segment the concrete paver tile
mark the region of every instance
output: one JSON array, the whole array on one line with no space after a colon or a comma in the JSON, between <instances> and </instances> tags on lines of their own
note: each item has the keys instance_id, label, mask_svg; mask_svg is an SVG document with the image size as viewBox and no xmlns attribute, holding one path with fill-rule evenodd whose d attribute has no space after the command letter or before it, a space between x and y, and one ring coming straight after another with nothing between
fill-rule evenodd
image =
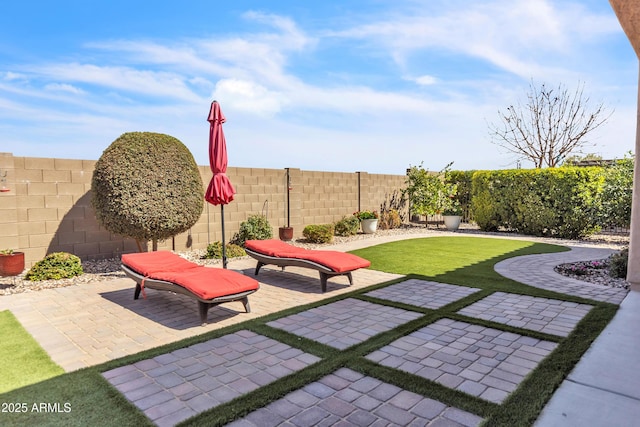
<instances>
[{"instance_id":1,"label":"concrete paver tile","mask_svg":"<svg viewBox=\"0 0 640 427\"><path fill-rule=\"evenodd\" d=\"M521 335L489 328L473 328L474 332L466 331L470 324L444 318L373 352L365 357L382 365L396 368L437 382L447 387L468 392L473 395L499 403L515 390L523 378L536 367L541 357L546 357L557 344L547 349L539 347L543 341L524 340L531 346L524 346L520 341ZM454 339L444 339L445 345L425 359L409 363L407 355L415 348L428 345L432 341L443 337L449 337ZM513 355L497 358L500 353L493 349L497 346L511 348L521 352L528 357L538 359L534 361ZM479 355L478 360L472 361L444 352L448 348L452 348L460 354L457 343L465 345L464 353ZM530 348L536 349L536 353L530 352ZM476 337L476 343L470 336ZM495 377L492 372L499 372Z\"/></svg>"},{"instance_id":2,"label":"concrete paver tile","mask_svg":"<svg viewBox=\"0 0 640 427\"><path fill-rule=\"evenodd\" d=\"M248 354L252 354L251 341L258 335L248 331L241 331L237 333L211 340L204 345L196 345L171 352L171 357L162 358L174 369L161 369L158 358L143 360L127 366L103 373L104 378L111 382L129 400L141 409L153 420L163 419L163 423L168 423L170 419L176 422L181 420L177 414L192 416L196 408L203 410L232 399L266 384L265 379L275 380L294 371L291 367L282 369L276 375L274 370L268 371L260 360L244 361L242 353L235 351L225 351L223 347L231 343L235 344L235 348L244 350ZM274 368L298 360L297 368L301 369L318 360L315 356L305 354L299 350L291 352L288 346L266 338L255 342L268 341L269 348L278 349L275 356L263 351L264 358L277 359L277 363L269 368ZM235 353L239 356L220 365L221 358L212 359L208 356L213 349L225 354ZM186 359L190 359L186 367L179 366ZM199 398L205 391L210 398ZM286 355L286 358L278 358L278 354ZM251 380L255 378L260 378L259 383ZM299 360L301 356L305 356L305 362ZM213 367L205 362L214 362ZM205 353L198 353L197 349L203 350ZM257 376L245 376L250 373ZM256 353L262 350L254 349ZM213 371L216 376L210 376ZM205 408L206 404L213 405Z\"/></svg>"},{"instance_id":3,"label":"concrete paver tile","mask_svg":"<svg viewBox=\"0 0 640 427\"><path fill-rule=\"evenodd\" d=\"M232 426L261 426L260 422L265 410L274 414L270 419L277 419L278 425L344 425L372 426L383 425L426 425L440 418L446 419L464 426L477 426L483 421L480 417L442 403L359 374L346 368L340 369L301 390L297 390L229 425ZM320 398L304 390L315 390L315 384L323 384Z\"/></svg>"}]
</instances>

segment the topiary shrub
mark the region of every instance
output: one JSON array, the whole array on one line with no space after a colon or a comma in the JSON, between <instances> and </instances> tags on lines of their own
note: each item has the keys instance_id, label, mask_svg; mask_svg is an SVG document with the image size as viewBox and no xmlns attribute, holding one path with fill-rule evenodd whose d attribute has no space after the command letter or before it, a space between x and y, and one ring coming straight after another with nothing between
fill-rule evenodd
<instances>
[{"instance_id":1,"label":"topiary shrub","mask_svg":"<svg viewBox=\"0 0 640 427\"><path fill-rule=\"evenodd\" d=\"M207 246L207 252L204 258L209 259L222 259L222 243L219 241L217 241L212 243ZM229 258L241 257L246 255L246 253L242 247L232 243L228 243L226 246L226 256Z\"/></svg>"},{"instance_id":2,"label":"topiary shrub","mask_svg":"<svg viewBox=\"0 0 640 427\"><path fill-rule=\"evenodd\" d=\"M616 278L626 278L628 265L628 248L626 248L615 254L612 254L609 258L609 276Z\"/></svg>"},{"instance_id":3,"label":"topiary shrub","mask_svg":"<svg viewBox=\"0 0 640 427\"><path fill-rule=\"evenodd\" d=\"M250 215L247 220L241 223L239 230L232 238L231 243L235 244L243 247L246 240L262 240L271 239L273 235L273 230L265 215Z\"/></svg>"},{"instance_id":4,"label":"topiary shrub","mask_svg":"<svg viewBox=\"0 0 640 427\"><path fill-rule=\"evenodd\" d=\"M306 226L303 230L303 236L308 240L313 243L330 243L333 241L335 230L333 224L321 224L319 225L310 225Z\"/></svg>"},{"instance_id":5,"label":"topiary shrub","mask_svg":"<svg viewBox=\"0 0 640 427\"><path fill-rule=\"evenodd\" d=\"M356 235L360 227L360 222L356 216L350 215L352 216L344 217L338 221L334 225L334 230L336 235L341 236L349 236Z\"/></svg>"},{"instance_id":6,"label":"topiary shrub","mask_svg":"<svg viewBox=\"0 0 640 427\"><path fill-rule=\"evenodd\" d=\"M83 274L83 271L80 258L72 254L64 252L56 252L46 256L45 258L38 262L29 270L25 276L26 280L34 281L49 280L56 280L74 277Z\"/></svg>"},{"instance_id":7,"label":"topiary shrub","mask_svg":"<svg viewBox=\"0 0 640 427\"><path fill-rule=\"evenodd\" d=\"M157 250L157 242L186 231L196 223L202 214L204 199L204 190L198 167L190 151L177 139L168 135L146 132L130 132L122 135L107 148L97 162L92 176L92 203L98 222L110 232L135 239L141 249L140 241L153 240L153 249Z\"/></svg>"}]
</instances>

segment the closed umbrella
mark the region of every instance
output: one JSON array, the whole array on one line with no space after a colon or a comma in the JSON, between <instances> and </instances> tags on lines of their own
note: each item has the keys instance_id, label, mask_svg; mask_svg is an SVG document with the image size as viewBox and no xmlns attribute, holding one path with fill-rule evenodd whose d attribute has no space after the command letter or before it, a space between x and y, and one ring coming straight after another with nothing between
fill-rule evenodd
<instances>
[{"instance_id":1,"label":"closed umbrella","mask_svg":"<svg viewBox=\"0 0 640 427\"><path fill-rule=\"evenodd\" d=\"M224 219L224 206L232 201L234 197L235 190L226 174L228 160L227 155L226 142L223 131L222 125L226 120L217 101L213 101L210 110L209 115L207 120L210 122L209 145L209 155L210 165L213 175L211 180L205 193L205 199L208 203L221 206L222 242L222 252L223 268L227 268L225 236Z\"/></svg>"}]
</instances>

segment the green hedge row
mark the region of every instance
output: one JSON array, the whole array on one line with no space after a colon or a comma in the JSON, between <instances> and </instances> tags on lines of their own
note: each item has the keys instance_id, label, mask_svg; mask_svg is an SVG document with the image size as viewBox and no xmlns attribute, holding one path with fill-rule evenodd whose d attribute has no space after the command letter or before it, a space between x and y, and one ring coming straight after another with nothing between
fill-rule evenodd
<instances>
[{"instance_id":1,"label":"green hedge row","mask_svg":"<svg viewBox=\"0 0 640 427\"><path fill-rule=\"evenodd\" d=\"M574 239L586 236L598 230L602 204L601 195L605 179L605 170L601 167L564 167L558 168L522 170L477 171L472 175L471 192L471 203L473 218L481 229L491 231L501 227L528 235L557 237Z\"/></svg>"}]
</instances>

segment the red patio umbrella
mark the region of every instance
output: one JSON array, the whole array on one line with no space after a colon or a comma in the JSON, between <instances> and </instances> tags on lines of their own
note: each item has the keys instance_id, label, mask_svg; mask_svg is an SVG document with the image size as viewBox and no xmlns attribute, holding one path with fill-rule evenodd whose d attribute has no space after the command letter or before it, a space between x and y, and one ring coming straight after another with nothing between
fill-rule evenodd
<instances>
[{"instance_id":1,"label":"red patio umbrella","mask_svg":"<svg viewBox=\"0 0 640 427\"><path fill-rule=\"evenodd\" d=\"M210 165L213 175L211 180L205 193L205 199L208 203L221 206L222 242L222 252L223 268L227 268L224 221L224 206L232 201L236 192L226 174L228 160L227 155L226 142L223 131L222 125L226 120L217 101L213 101L210 110L209 115L207 119L210 123L209 146L209 155Z\"/></svg>"}]
</instances>

